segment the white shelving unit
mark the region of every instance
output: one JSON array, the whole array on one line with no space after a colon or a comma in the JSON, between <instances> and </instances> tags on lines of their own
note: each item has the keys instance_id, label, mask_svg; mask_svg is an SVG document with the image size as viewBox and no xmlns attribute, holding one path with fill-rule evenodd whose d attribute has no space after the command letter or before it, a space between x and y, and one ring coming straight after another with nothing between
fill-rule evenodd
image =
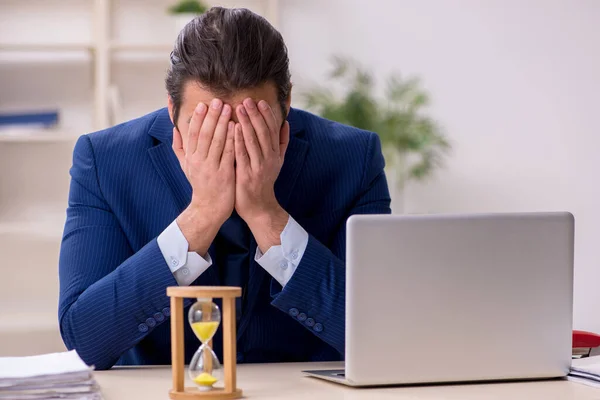
<instances>
[{"instance_id":1,"label":"white shelving unit","mask_svg":"<svg viewBox=\"0 0 600 400\"><path fill-rule=\"evenodd\" d=\"M0 42L0 50L4 51L23 52L39 51L44 52L51 52L56 51L60 52L69 51L89 51L94 49L93 45L88 43L30 43L24 42L20 43Z\"/></svg>"},{"instance_id":2,"label":"white shelving unit","mask_svg":"<svg viewBox=\"0 0 600 400\"><path fill-rule=\"evenodd\" d=\"M64 224L73 146L77 137L83 133L108 127L115 123L144 114L166 104L164 77L176 31L166 11L172 0L0 0L0 111L31 109L59 109L62 124L57 129L40 131L32 130L0 133L0 252L6 265L15 265L0 283L0 307L16 310L0 326L0 355L20 355L60 351L64 349L59 333L56 312L58 279L57 275L58 253ZM278 0L225 0L218 3L228 7L247 7L267 17L275 26L278 22Z\"/></svg>"},{"instance_id":3,"label":"white shelving unit","mask_svg":"<svg viewBox=\"0 0 600 400\"><path fill-rule=\"evenodd\" d=\"M172 49L174 37L165 38L164 42L147 41L149 42L125 40L114 36L115 26L118 22L118 10L126 1L118 0L87 0L88 6L91 6L91 42L42 41L37 42L17 41L9 41L0 37L0 55L7 52L18 55L10 59L11 64L32 62L38 52L43 61L60 62L69 62L79 58L75 55L85 54L90 63L93 76L93 130L103 129L119 122L114 116L122 114L120 110L111 109L111 100L120 94L119 86L114 82L114 62L140 61L139 59L163 62L167 66L168 54ZM211 5L219 5L235 7L247 7L259 12L277 27L279 23L279 0L230 0L232 1L206 2ZM158 9L166 15L166 8L176 0L142 2L145 9ZM11 140L15 142L18 138L0 137L2 141ZM23 141L33 140L25 136ZM20 60L19 53L23 56ZM65 24L70 23L66 19Z\"/></svg>"},{"instance_id":4,"label":"white shelving unit","mask_svg":"<svg viewBox=\"0 0 600 400\"><path fill-rule=\"evenodd\" d=\"M154 51L163 53L166 52L170 52L173 48L173 44L167 43L163 44L157 43L125 43L113 42L110 47L112 51Z\"/></svg>"},{"instance_id":5,"label":"white shelving unit","mask_svg":"<svg viewBox=\"0 0 600 400\"><path fill-rule=\"evenodd\" d=\"M0 135L0 143L61 143L63 142L68 143L72 143L75 139L74 134L69 132L55 131L49 132L51 133L45 132L42 134L37 134L34 132L26 134L14 135Z\"/></svg>"}]
</instances>

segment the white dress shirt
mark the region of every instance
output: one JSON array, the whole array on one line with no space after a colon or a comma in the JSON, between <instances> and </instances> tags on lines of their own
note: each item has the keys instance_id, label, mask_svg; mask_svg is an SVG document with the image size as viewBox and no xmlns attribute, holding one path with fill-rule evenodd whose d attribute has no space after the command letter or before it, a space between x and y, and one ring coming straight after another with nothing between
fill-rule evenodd
<instances>
[{"instance_id":1,"label":"white dress shirt","mask_svg":"<svg viewBox=\"0 0 600 400\"><path fill-rule=\"evenodd\" d=\"M291 278L302 258L308 244L308 233L290 216L286 225L280 236L281 245L273 246L263 254L257 246L254 260L284 287ZM177 282L181 286L187 286L194 282L198 277L212 265L212 260L208 252L205 258L194 252L188 252L189 244L175 220L157 238L158 245L163 256Z\"/></svg>"}]
</instances>

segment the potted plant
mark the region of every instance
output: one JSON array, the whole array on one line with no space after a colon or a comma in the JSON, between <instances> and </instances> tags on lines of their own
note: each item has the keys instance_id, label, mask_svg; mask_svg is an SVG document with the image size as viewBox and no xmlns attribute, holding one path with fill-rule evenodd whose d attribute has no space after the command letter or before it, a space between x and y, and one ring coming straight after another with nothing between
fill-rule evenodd
<instances>
[{"instance_id":1,"label":"potted plant","mask_svg":"<svg viewBox=\"0 0 600 400\"><path fill-rule=\"evenodd\" d=\"M393 196L393 208L395 212L403 212L402 196L406 183L410 180L422 180L428 177L441 165L451 146L435 120L430 117L424 112L429 103L429 95L421 87L420 81L413 77L402 79L397 73L387 77L385 95L379 99L375 94L375 84L372 74L351 60L335 56L333 72L329 75L333 82L339 83L341 88L347 88L342 96L337 95L329 88L317 87L303 95L307 108L328 119L377 133L380 137L391 183Z\"/></svg>"},{"instance_id":2,"label":"potted plant","mask_svg":"<svg viewBox=\"0 0 600 400\"><path fill-rule=\"evenodd\" d=\"M197 16L202 14L208 10L208 7L199 0L181 0L169 8L169 12L173 17L175 23L175 27L177 34L184 28L187 23L188 23Z\"/></svg>"}]
</instances>

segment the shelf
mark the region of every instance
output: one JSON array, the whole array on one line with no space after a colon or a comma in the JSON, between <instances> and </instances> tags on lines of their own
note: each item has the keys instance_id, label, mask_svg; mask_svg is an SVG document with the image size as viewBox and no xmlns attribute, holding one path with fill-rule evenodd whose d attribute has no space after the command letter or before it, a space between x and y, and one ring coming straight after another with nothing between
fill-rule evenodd
<instances>
[{"instance_id":1,"label":"shelf","mask_svg":"<svg viewBox=\"0 0 600 400\"><path fill-rule=\"evenodd\" d=\"M78 136L57 135L37 136L9 136L0 134L0 144L3 143L54 143L71 142L75 142L78 138Z\"/></svg>"},{"instance_id":2,"label":"shelf","mask_svg":"<svg viewBox=\"0 0 600 400\"><path fill-rule=\"evenodd\" d=\"M0 355L5 356L13 356L18 357L66 351L65 346L60 335L59 324L55 308L44 308L38 311L40 304L56 304L58 300L57 296L48 296L41 301L35 302L24 300L22 295L14 295L6 302L11 305L18 305L17 309L24 310L32 309L37 311L30 312L26 311L3 313L3 318L0 324Z\"/></svg>"},{"instance_id":3,"label":"shelf","mask_svg":"<svg viewBox=\"0 0 600 400\"><path fill-rule=\"evenodd\" d=\"M26 236L31 240L48 240L53 241L60 240L62 236L64 225L64 215L60 214L61 219L59 219L57 214L56 221L36 223L31 221L17 222L0 222L0 236L5 235L9 235L13 237L16 235L22 235Z\"/></svg>"},{"instance_id":4,"label":"shelf","mask_svg":"<svg viewBox=\"0 0 600 400\"><path fill-rule=\"evenodd\" d=\"M93 46L91 44L79 43L0 43L0 51L6 51L15 52L19 51L28 52L54 52L77 51L88 51L93 50Z\"/></svg>"},{"instance_id":5,"label":"shelf","mask_svg":"<svg viewBox=\"0 0 600 400\"><path fill-rule=\"evenodd\" d=\"M56 72L48 69L49 65L53 69L67 67L74 71L87 73L93 84L91 88L93 99L93 130L106 129L111 123L110 106L108 102L110 86L118 73L123 70L131 74L138 68L144 68L144 73L163 74L169 63L169 55L173 48L176 35L176 25L172 17L167 15L167 4L162 1L128 1L118 2L110 0L78 1L72 0L67 3L56 0L36 1L10 0L7 12L0 6L3 22L0 34L0 72L8 80L20 81L30 76L38 76L44 78L44 88L57 87L56 91L60 94L60 83L53 81L52 74ZM264 15L278 28L280 0L207 0L209 5L246 7ZM53 142L74 140L62 135L7 136L0 133L0 143ZM40 3L51 3L52 13L39 12ZM29 95L28 88L24 87L22 95ZM12 104L9 97L4 104ZM62 32L54 32L57 28Z\"/></svg>"},{"instance_id":6,"label":"shelf","mask_svg":"<svg viewBox=\"0 0 600 400\"><path fill-rule=\"evenodd\" d=\"M74 142L80 137L71 133L53 130L38 130L40 131L33 130L29 132L27 130L11 133L0 131L0 143L51 143Z\"/></svg>"},{"instance_id":7,"label":"shelf","mask_svg":"<svg viewBox=\"0 0 600 400\"><path fill-rule=\"evenodd\" d=\"M170 53L173 49L174 43L163 43L165 44L157 43L120 43L116 42L111 44L111 49L114 51L129 51L152 52L168 52Z\"/></svg>"},{"instance_id":8,"label":"shelf","mask_svg":"<svg viewBox=\"0 0 600 400\"><path fill-rule=\"evenodd\" d=\"M26 310L19 312L9 312L3 315L4 317L0 332L4 333L35 332L52 332L58 328L58 321L54 313L46 312L40 312L34 309L35 310L29 312Z\"/></svg>"},{"instance_id":9,"label":"shelf","mask_svg":"<svg viewBox=\"0 0 600 400\"><path fill-rule=\"evenodd\" d=\"M113 42L110 47L113 54L112 55L111 61L120 62L133 62L131 63L141 62L146 63L146 62L162 64L168 64L169 60L169 55L173 48L173 44L163 43L125 43Z\"/></svg>"},{"instance_id":10,"label":"shelf","mask_svg":"<svg viewBox=\"0 0 600 400\"><path fill-rule=\"evenodd\" d=\"M43 63L88 62L92 59L91 54L95 48L91 44L81 43L0 43L0 63L5 64L15 64L20 65L30 63Z\"/></svg>"},{"instance_id":11,"label":"shelf","mask_svg":"<svg viewBox=\"0 0 600 400\"><path fill-rule=\"evenodd\" d=\"M111 61L119 63L123 62L128 63L150 63L159 65L163 68L163 64L168 66L170 52L173 50L173 44L161 43L118 43L118 42L111 45L112 54Z\"/></svg>"},{"instance_id":12,"label":"shelf","mask_svg":"<svg viewBox=\"0 0 600 400\"><path fill-rule=\"evenodd\" d=\"M32 67L39 65L58 64L62 65L67 63L72 64L79 64L83 66L88 66L93 59L91 52L85 51L4 51L0 50L0 66L11 68L17 67L20 68L23 66Z\"/></svg>"}]
</instances>

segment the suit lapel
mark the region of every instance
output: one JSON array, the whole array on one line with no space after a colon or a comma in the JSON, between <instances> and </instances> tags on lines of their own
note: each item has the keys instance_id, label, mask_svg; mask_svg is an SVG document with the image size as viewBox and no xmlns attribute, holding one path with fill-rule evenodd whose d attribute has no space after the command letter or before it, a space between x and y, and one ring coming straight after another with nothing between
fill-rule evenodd
<instances>
[{"instance_id":1,"label":"suit lapel","mask_svg":"<svg viewBox=\"0 0 600 400\"><path fill-rule=\"evenodd\" d=\"M301 117L296 110L292 109L288 117L288 121L290 124L290 140L281 171L274 188L276 197L282 207L287 210L295 184L304 164L309 147L309 143L302 138L304 127L301 120ZM265 270L254 260L254 254L257 246L256 241L253 236L251 239L251 246L249 279L247 287L245 312L240 322L240 326L238 330L238 338L241 337L249 322L252 310L255 305L264 279L267 274Z\"/></svg>"},{"instance_id":2,"label":"suit lapel","mask_svg":"<svg viewBox=\"0 0 600 400\"><path fill-rule=\"evenodd\" d=\"M182 212L189 204L191 200L192 188L180 167L177 159L171 147L165 143L161 143L148 150L149 155L159 175L163 181L170 189L173 195L177 208L178 212Z\"/></svg>"},{"instance_id":3,"label":"suit lapel","mask_svg":"<svg viewBox=\"0 0 600 400\"><path fill-rule=\"evenodd\" d=\"M277 200L282 207L288 211L288 207L295 184L304 164L309 147L308 142L297 136L292 136L290 140L283 165L279 176L275 183L274 189Z\"/></svg>"},{"instance_id":4,"label":"suit lapel","mask_svg":"<svg viewBox=\"0 0 600 400\"><path fill-rule=\"evenodd\" d=\"M192 188L180 166L176 156L171 147L173 125L172 124L167 111L164 109L158 112L158 115L148 133L160 142L147 150L154 166L164 183L168 186L172 193L179 213L185 209L191 200Z\"/></svg>"}]
</instances>

